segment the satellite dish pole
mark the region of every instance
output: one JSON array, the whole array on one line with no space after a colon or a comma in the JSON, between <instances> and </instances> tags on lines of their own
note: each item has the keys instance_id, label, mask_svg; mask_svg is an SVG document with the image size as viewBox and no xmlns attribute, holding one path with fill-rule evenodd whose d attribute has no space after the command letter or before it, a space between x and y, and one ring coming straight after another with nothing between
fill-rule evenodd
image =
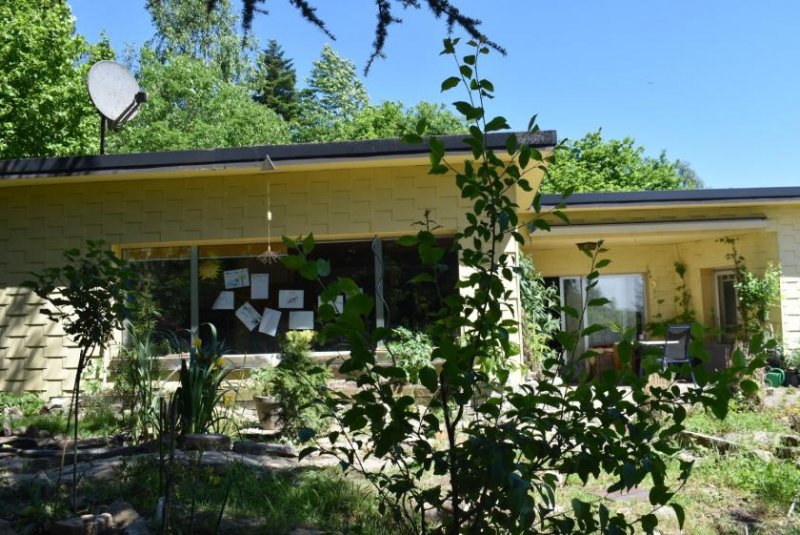
<instances>
[{"instance_id":1,"label":"satellite dish pole","mask_svg":"<svg viewBox=\"0 0 800 535\"><path fill-rule=\"evenodd\" d=\"M147 94L141 90L135 79L123 65L112 61L104 60L96 63L90 68L87 78L87 86L90 97L100 116L100 154L105 154L105 140L107 127L118 128L136 116L142 103L147 101Z\"/></svg>"}]
</instances>

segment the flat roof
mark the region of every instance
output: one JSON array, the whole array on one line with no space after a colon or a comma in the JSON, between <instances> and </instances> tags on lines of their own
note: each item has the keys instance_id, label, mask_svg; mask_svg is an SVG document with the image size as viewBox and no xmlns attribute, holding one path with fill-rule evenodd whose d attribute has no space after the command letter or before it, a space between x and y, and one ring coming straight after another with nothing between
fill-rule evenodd
<instances>
[{"instance_id":1,"label":"flat roof","mask_svg":"<svg viewBox=\"0 0 800 535\"><path fill-rule=\"evenodd\" d=\"M261 164L267 157L275 163L294 161L345 160L365 158L413 156L428 153L430 147L426 144L406 144L399 140L377 140L271 145L203 150L190 150L144 153L21 159L0 161L0 180L22 179L41 177L67 177L73 175L99 174L124 170L130 171L165 170L172 168L203 167L233 165ZM553 129L536 132L491 133L487 135L488 147L492 149L504 149L508 135L516 135L519 141L535 147L554 147L557 142L557 134ZM470 148L462 142L466 134L439 136L447 151L467 152Z\"/></svg>"},{"instance_id":2,"label":"flat roof","mask_svg":"<svg viewBox=\"0 0 800 535\"><path fill-rule=\"evenodd\" d=\"M650 206L684 204L725 203L770 202L790 201L800 199L800 187L766 187L762 188L735 188L656 191L613 192L597 193L576 193L564 200L560 194L547 194L542 196L542 206L551 207L563 202L570 208L606 208L636 206Z\"/></svg>"}]
</instances>

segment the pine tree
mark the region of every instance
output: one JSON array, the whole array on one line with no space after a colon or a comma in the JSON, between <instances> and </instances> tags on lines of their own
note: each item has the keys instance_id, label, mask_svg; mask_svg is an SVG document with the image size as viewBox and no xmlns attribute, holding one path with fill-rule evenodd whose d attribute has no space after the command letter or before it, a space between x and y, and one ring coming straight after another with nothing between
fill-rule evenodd
<instances>
[{"instance_id":1,"label":"pine tree","mask_svg":"<svg viewBox=\"0 0 800 535\"><path fill-rule=\"evenodd\" d=\"M274 40L270 40L267 46L259 56L253 83L255 91L255 100L271 109L288 121L294 119L298 113L298 94L296 88L296 72L291 59L286 58L282 47Z\"/></svg>"}]
</instances>

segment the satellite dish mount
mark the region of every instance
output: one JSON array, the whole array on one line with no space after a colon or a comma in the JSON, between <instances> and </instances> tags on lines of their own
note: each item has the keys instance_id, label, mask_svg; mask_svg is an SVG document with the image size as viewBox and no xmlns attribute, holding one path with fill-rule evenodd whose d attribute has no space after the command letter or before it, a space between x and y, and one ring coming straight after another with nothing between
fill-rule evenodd
<instances>
[{"instance_id":1,"label":"satellite dish mount","mask_svg":"<svg viewBox=\"0 0 800 535\"><path fill-rule=\"evenodd\" d=\"M104 60L96 63L90 68L87 79L87 86L90 97L100 116L100 154L105 154L105 138L107 126L118 128L136 116L142 103L147 101L147 94L141 90L135 79L123 65L112 61Z\"/></svg>"}]
</instances>

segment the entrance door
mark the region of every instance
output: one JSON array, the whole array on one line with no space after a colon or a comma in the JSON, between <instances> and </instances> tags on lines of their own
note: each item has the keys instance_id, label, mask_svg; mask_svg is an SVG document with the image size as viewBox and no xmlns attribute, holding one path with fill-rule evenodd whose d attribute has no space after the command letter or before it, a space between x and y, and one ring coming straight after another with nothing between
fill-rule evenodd
<instances>
[{"instance_id":1,"label":"entrance door","mask_svg":"<svg viewBox=\"0 0 800 535\"><path fill-rule=\"evenodd\" d=\"M716 285L716 296L718 320L721 333L721 343L732 343L735 338L735 334L739 323L737 303L737 298L735 285L736 281L736 276L734 271L720 271L715 273Z\"/></svg>"}]
</instances>

